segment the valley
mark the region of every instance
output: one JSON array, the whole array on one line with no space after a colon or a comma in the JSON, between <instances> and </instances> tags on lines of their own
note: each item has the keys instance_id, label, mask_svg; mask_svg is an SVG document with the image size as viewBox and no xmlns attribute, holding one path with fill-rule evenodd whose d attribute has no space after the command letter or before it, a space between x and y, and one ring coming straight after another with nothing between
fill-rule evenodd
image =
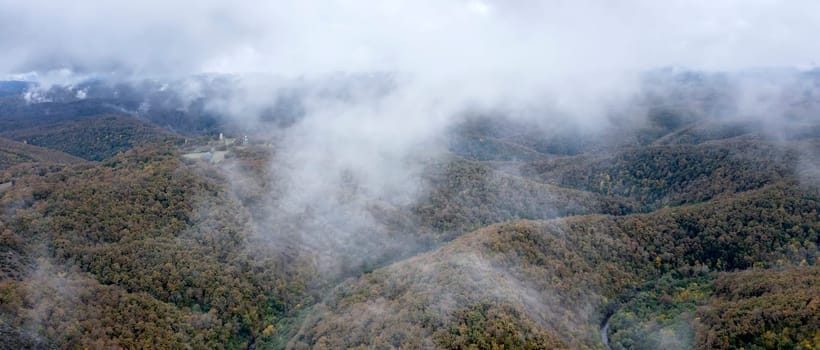
<instances>
[{"instance_id":1,"label":"valley","mask_svg":"<svg viewBox=\"0 0 820 350\"><path fill-rule=\"evenodd\" d=\"M376 190L364 172L317 163L324 172L314 180L291 160L286 135L236 143L241 134L220 137L221 130L178 132L155 125L151 117L105 114L71 118L43 125L4 116L0 153L0 328L4 348L372 349L411 348L472 349L653 349L815 348L820 344L817 278L820 264L820 191L815 175L820 136L809 128L794 137L774 138L753 124L738 128L696 118L669 126L660 122L640 128L613 131L616 135L576 136L572 145L525 121L478 117L451 126L441 147L399 160L401 171L413 171L414 192Z\"/></svg>"}]
</instances>

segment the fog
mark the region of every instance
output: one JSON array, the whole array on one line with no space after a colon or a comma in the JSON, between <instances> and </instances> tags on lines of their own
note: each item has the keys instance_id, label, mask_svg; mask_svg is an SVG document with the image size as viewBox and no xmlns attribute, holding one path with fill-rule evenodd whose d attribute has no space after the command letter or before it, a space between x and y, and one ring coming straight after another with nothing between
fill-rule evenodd
<instances>
[{"instance_id":1,"label":"fog","mask_svg":"<svg viewBox=\"0 0 820 350\"><path fill-rule=\"evenodd\" d=\"M603 1L388 0L374 3L343 0L293 1L101 1L0 0L0 74L10 79L39 81L38 89L94 81L122 82L154 90L174 89L180 110L204 99L204 110L220 116L235 129L273 144L265 196L255 228L259 236L290 250L293 238L327 276L341 276L353 269L402 257L382 255L424 249L426 243L394 235L373 209L409 210L431 190L421 175L431 163L448 161L447 134L451 127L476 116L502 117L536 126L535 132L574 130L623 142L612 130L645 127L654 108L675 103L692 118L761 124L773 139L787 139L806 122L815 122L820 85L805 74L816 74L820 46L812 44L820 33L820 1L735 0ZM806 182L817 183L818 161L809 144L799 169ZM534 312L548 313L529 296L537 293L509 282L505 289L517 289ZM230 182L245 183L249 175L227 165L222 169ZM93 91L81 89L68 94L76 99L93 98ZM27 92L29 103L47 101L36 90ZM697 72L691 81L681 82L680 73ZM593 311L583 310L584 321L592 317Z\"/></svg>"},{"instance_id":2,"label":"fog","mask_svg":"<svg viewBox=\"0 0 820 350\"><path fill-rule=\"evenodd\" d=\"M672 1L661 3L637 0L608 4L592 1L384 1L377 4L327 0L312 2L199 1L195 3L154 0L126 3L91 0L67 2L1 0L0 5L0 47L7 54L0 58L0 72L9 78L39 81L44 87L93 80L137 82L147 79L175 82L183 109L197 98L208 97L206 108L257 134L278 139L276 180L284 184L282 209L311 207L340 187L341 173L359 184L358 197L410 204L420 191L416 168L407 159L440 152L443 132L469 114L498 114L535 122L545 130L579 128L596 133L631 122L644 123L648 110L640 103L647 90L646 73L665 67L716 74L727 71L731 97L725 110L696 110L711 107L689 106L696 112L774 125L778 134L785 114L795 120L789 88L817 97L817 86L794 81L795 72L814 68L820 47L809 45L820 31L820 5L812 1ZM292 113L284 123L263 123L265 116ZM659 100L678 98L660 84ZM780 67L765 74L748 74L761 67ZM73 96L85 98L89 92L79 89Z\"/></svg>"},{"instance_id":3,"label":"fog","mask_svg":"<svg viewBox=\"0 0 820 350\"><path fill-rule=\"evenodd\" d=\"M399 76L401 95L412 95L417 110L443 115L453 114L453 106L526 106L561 116L561 120L599 127L602 115L637 92L641 73L663 67L679 67L701 71L736 71L759 67L781 67L814 68L820 49L810 44L820 30L820 4L810 1L674 1L661 3L635 0L606 5L595 1L405 1L393 0L370 4L347 1L277 2L234 1L229 4L208 0L195 3L151 0L132 3L116 3L94 0L65 2L1 0L0 9L0 49L7 53L0 60L0 75L62 84L85 79L175 79L204 74L225 74L241 77L242 92L233 96L234 105L222 104L222 110L239 119L254 118L252 106L277 98L272 88L293 80L315 83L340 74L357 75L387 72ZM404 121L432 117L404 110Z\"/></svg>"},{"instance_id":4,"label":"fog","mask_svg":"<svg viewBox=\"0 0 820 350\"><path fill-rule=\"evenodd\" d=\"M0 49L8 53L0 59L0 71L9 78L39 81L40 88L86 81L124 82L159 91L174 90L179 109L187 109L196 99L206 99L204 109L225 118L244 133L276 142L270 180L276 189L267 203L272 218L300 218L307 212L324 222L305 230L314 242L345 242L376 227L366 209L376 201L398 207L410 206L427 191L419 176L423 169L421 159L436 159L446 153L448 128L474 115L502 116L534 125L542 132L572 130L586 134L612 134L611 129L638 128L646 123L653 104L676 103L693 116L763 124L777 139L811 116L795 110L794 106L819 95L814 81L795 78L814 66L820 47L809 45L820 31L820 4L810 1L629 1L606 5L595 1L387 1L374 4L345 1L290 2L148 1L120 3L92 0L62 2L1 0L0 5ZM681 83L677 72L704 72L693 81ZM26 93L28 102L49 101L35 90ZM93 95L92 91L77 88L68 94L78 99ZM336 233L325 232L327 227L339 228ZM138 85L147 80L160 83Z\"/></svg>"},{"instance_id":5,"label":"fog","mask_svg":"<svg viewBox=\"0 0 820 350\"><path fill-rule=\"evenodd\" d=\"M84 76L181 76L203 73L235 73L262 72L296 76L343 72L399 71L450 81L463 79L487 83L518 80L496 88L472 86L475 91L497 90L524 82L565 87L566 82L586 84L579 76L598 81L601 74L622 74L662 66L683 66L694 69L734 69L765 66L813 66L820 50L809 44L820 28L815 18L820 6L813 1L675 1L660 3L636 0L604 5L596 1L408 1L386 1L375 4L327 0L307 3L236 1L229 4L208 0L195 3L151 0L134 3L114 3L96 0L66 2L2 0L0 48L9 53L0 60L0 71L9 74L37 73L41 76L67 70Z\"/></svg>"}]
</instances>

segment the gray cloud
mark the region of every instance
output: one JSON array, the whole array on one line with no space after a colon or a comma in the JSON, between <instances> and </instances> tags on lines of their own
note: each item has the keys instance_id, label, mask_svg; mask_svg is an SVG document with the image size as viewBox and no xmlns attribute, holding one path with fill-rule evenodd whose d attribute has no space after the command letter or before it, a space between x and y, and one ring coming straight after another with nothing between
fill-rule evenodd
<instances>
[{"instance_id":1,"label":"gray cloud","mask_svg":"<svg viewBox=\"0 0 820 350\"><path fill-rule=\"evenodd\" d=\"M810 44L820 30L820 4L812 1L735 0L713 1L664 1L632 0L613 3L600 1L503 1L479 0L357 2L329 0L307 2L217 1L144 1L136 2L81 0L71 2L2 0L0 4L0 47L6 53L0 61L0 72L13 73L67 69L84 74L171 75L210 72L267 72L291 75L319 74L329 72L387 70L442 77L480 76L487 81L538 76L543 80L645 69L661 65L679 65L693 68L718 69L758 66L812 64L817 59L820 48Z\"/></svg>"},{"instance_id":2,"label":"gray cloud","mask_svg":"<svg viewBox=\"0 0 820 350\"><path fill-rule=\"evenodd\" d=\"M321 80L331 74L397 73L431 107L443 104L479 108L503 105L546 110L583 125L601 127L601 116L637 93L640 72L659 67L678 66L700 70L737 70L761 66L812 66L820 55L820 47L811 44L820 30L820 4L809 0L783 1L764 0L672 1L629 0L616 3L590 0L570 1L423 0L419 1L390 0L375 3L335 0L299 1L167 1L151 0L135 2L80 0L71 2L0 0L0 74L25 76L46 82L63 83L90 77L137 79L148 77L167 79L207 73L242 75L241 89L254 91L214 107L244 119L260 112L257 106L277 97L280 82L295 79ZM275 79L247 78L258 73Z\"/></svg>"}]
</instances>

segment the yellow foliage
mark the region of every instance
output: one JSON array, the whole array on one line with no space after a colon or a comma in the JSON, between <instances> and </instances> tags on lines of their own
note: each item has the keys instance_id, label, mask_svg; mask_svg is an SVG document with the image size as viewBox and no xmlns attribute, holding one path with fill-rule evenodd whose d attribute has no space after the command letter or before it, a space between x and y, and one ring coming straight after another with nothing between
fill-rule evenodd
<instances>
[{"instance_id":1,"label":"yellow foliage","mask_svg":"<svg viewBox=\"0 0 820 350\"><path fill-rule=\"evenodd\" d=\"M269 325L263 330L262 334L267 337L271 336L276 330L274 325Z\"/></svg>"}]
</instances>

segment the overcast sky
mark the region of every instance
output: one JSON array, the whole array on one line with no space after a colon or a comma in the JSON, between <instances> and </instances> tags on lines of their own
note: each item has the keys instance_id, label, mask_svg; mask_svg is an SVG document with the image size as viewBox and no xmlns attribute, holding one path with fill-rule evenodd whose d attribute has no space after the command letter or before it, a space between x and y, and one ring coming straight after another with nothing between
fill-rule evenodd
<instances>
[{"instance_id":1,"label":"overcast sky","mask_svg":"<svg viewBox=\"0 0 820 350\"><path fill-rule=\"evenodd\" d=\"M546 77L634 71L664 66L680 66L698 69L732 69L765 66L812 66L820 54L820 2L813 0L666 0L594 1L590 0L512 1L476 0L406 0L368 1L334 0L291 1L184 1L152 0L130 1L92 0L59 1L47 0L0 0L0 73L9 74L66 70L85 75L177 76L210 72L232 73L263 72L297 76L335 72L396 71L439 77L477 76L506 78L536 74Z\"/></svg>"}]
</instances>

